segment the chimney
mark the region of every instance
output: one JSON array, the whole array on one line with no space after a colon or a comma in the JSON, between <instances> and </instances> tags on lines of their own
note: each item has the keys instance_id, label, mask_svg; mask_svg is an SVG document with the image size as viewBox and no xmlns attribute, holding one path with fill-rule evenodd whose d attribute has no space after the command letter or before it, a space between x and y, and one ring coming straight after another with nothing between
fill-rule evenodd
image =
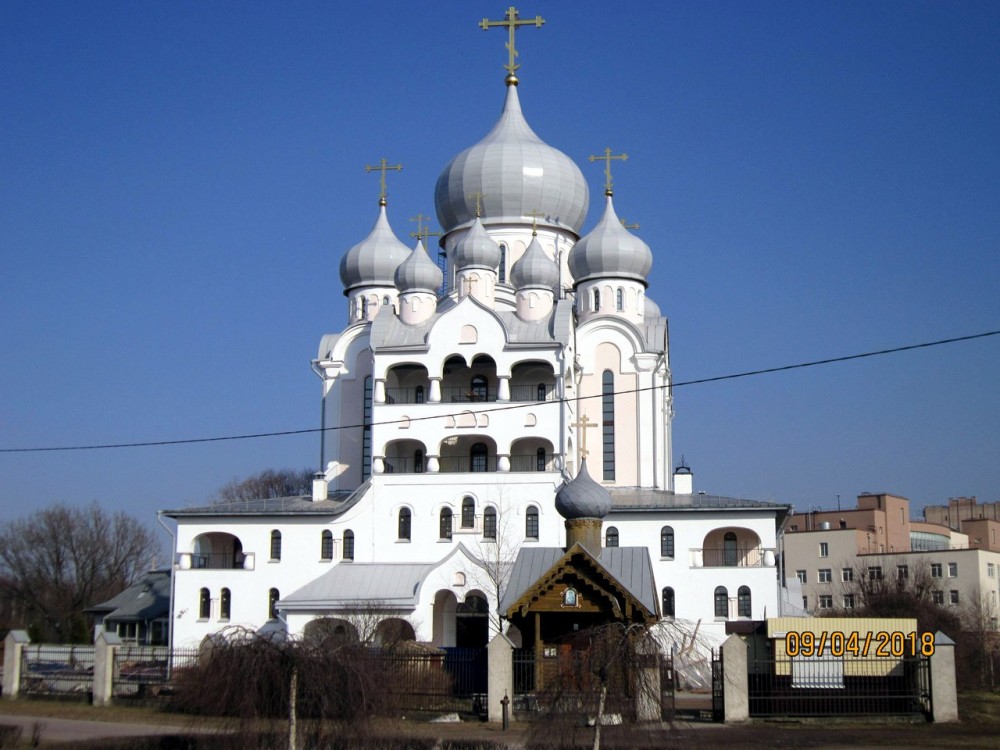
<instances>
[{"instance_id":1,"label":"chimney","mask_svg":"<svg viewBox=\"0 0 1000 750\"><path fill-rule=\"evenodd\" d=\"M318 502L328 500L328 484L324 472L318 471L313 475L312 490L312 502Z\"/></svg>"},{"instance_id":2,"label":"chimney","mask_svg":"<svg viewBox=\"0 0 1000 750\"><path fill-rule=\"evenodd\" d=\"M693 474L689 466L688 467L682 454L681 462L676 468L673 475L673 490L675 494L693 494Z\"/></svg>"}]
</instances>

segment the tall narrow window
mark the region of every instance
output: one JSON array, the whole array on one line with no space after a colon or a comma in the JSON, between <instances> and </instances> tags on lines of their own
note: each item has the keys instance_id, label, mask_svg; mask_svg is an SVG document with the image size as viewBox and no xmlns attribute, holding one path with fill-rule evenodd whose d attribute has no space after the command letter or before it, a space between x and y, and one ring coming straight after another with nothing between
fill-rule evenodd
<instances>
[{"instance_id":1,"label":"tall narrow window","mask_svg":"<svg viewBox=\"0 0 1000 750\"><path fill-rule=\"evenodd\" d=\"M726 587L720 586L715 589L714 596L714 614L716 618L728 618L728 593Z\"/></svg>"},{"instance_id":2,"label":"tall narrow window","mask_svg":"<svg viewBox=\"0 0 1000 750\"><path fill-rule=\"evenodd\" d=\"M419 385L415 387L414 397L415 403L420 404L425 403L425 390L423 385Z\"/></svg>"},{"instance_id":3,"label":"tall narrow window","mask_svg":"<svg viewBox=\"0 0 1000 750\"><path fill-rule=\"evenodd\" d=\"M595 288L593 291L593 311L596 312L600 311L600 290Z\"/></svg>"},{"instance_id":4,"label":"tall narrow window","mask_svg":"<svg viewBox=\"0 0 1000 750\"><path fill-rule=\"evenodd\" d=\"M506 272L507 246L501 242L499 245L500 251L500 258L498 270L498 280L501 284L506 282Z\"/></svg>"},{"instance_id":5,"label":"tall narrow window","mask_svg":"<svg viewBox=\"0 0 1000 750\"><path fill-rule=\"evenodd\" d=\"M321 537L321 560L328 561L333 559L333 538L331 530L323 530Z\"/></svg>"},{"instance_id":6,"label":"tall narrow window","mask_svg":"<svg viewBox=\"0 0 1000 750\"><path fill-rule=\"evenodd\" d=\"M276 605L280 598L279 590L276 588L272 588L269 590L268 601L268 615L269 619L277 619L277 609Z\"/></svg>"},{"instance_id":7,"label":"tall narrow window","mask_svg":"<svg viewBox=\"0 0 1000 750\"><path fill-rule=\"evenodd\" d=\"M360 317L367 320L369 308L369 300L363 296L361 299Z\"/></svg>"},{"instance_id":8,"label":"tall narrow window","mask_svg":"<svg viewBox=\"0 0 1000 750\"><path fill-rule=\"evenodd\" d=\"M475 521L475 502L473 498L469 496L465 496L462 501L461 516L461 527L466 529L474 527Z\"/></svg>"},{"instance_id":9,"label":"tall narrow window","mask_svg":"<svg viewBox=\"0 0 1000 750\"><path fill-rule=\"evenodd\" d=\"M424 473L424 454L423 450L417 449L414 453L414 473Z\"/></svg>"},{"instance_id":10,"label":"tall narrow window","mask_svg":"<svg viewBox=\"0 0 1000 750\"><path fill-rule=\"evenodd\" d=\"M672 587L666 587L662 589L662 615L665 617L675 617L675 595Z\"/></svg>"},{"instance_id":11,"label":"tall narrow window","mask_svg":"<svg viewBox=\"0 0 1000 750\"><path fill-rule=\"evenodd\" d=\"M210 593L208 588L201 588L199 595L199 619L207 619L210 617L211 605Z\"/></svg>"},{"instance_id":12,"label":"tall narrow window","mask_svg":"<svg viewBox=\"0 0 1000 750\"><path fill-rule=\"evenodd\" d=\"M616 310L620 312L624 310L624 290L620 288L616 292Z\"/></svg>"},{"instance_id":13,"label":"tall narrow window","mask_svg":"<svg viewBox=\"0 0 1000 750\"><path fill-rule=\"evenodd\" d=\"M661 530L661 537L660 541L661 547L661 557L666 558L674 558L674 532L671 526L664 526Z\"/></svg>"},{"instance_id":14,"label":"tall narrow window","mask_svg":"<svg viewBox=\"0 0 1000 750\"><path fill-rule=\"evenodd\" d=\"M343 538L343 560L354 560L355 554L355 539L353 531L348 529L344 531Z\"/></svg>"},{"instance_id":15,"label":"tall narrow window","mask_svg":"<svg viewBox=\"0 0 1000 750\"><path fill-rule=\"evenodd\" d=\"M731 532L727 532L724 536L724 555L723 564L726 566L737 566L738 560L737 538L735 533Z\"/></svg>"},{"instance_id":16,"label":"tall narrow window","mask_svg":"<svg viewBox=\"0 0 1000 750\"><path fill-rule=\"evenodd\" d=\"M546 471L546 454L544 448L538 448L536 452L536 471Z\"/></svg>"},{"instance_id":17,"label":"tall narrow window","mask_svg":"<svg viewBox=\"0 0 1000 750\"><path fill-rule=\"evenodd\" d=\"M489 506L484 509L483 522L483 537L486 539L496 540L497 536L497 513L494 508Z\"/></svg>"},{"instance_id":18,"label":"tall narrow window","mask_svg":"<svg viewBox=\"0 0 1000 750\"><path fill-rule=\"evenodd\" d=\"M452 528L453 516L452 511L448 508L444 508L440 511L439 524L439 538L442 540L452 540Z\"/></svg>"},{"instance_id":19,"label":"tall narrow window","mask_svg":"<svg viewBox=\"0 0 1000 750\"><path fill-rule=\"evenodd\" d=\"M539 536L539 512L536 506L528 506L526 513L526 518L525 535L526 539L538 540Z\"/></svg>"},{"instance_id":20,"label":"tall narrow window","mask_svg":"<svg viewBox=\"0 0 1000 750\"><path fill-rule=\"evenodd\" d=\"M614 397L614 374L609 370L604 370L602 377L602 418L603 480L615 480L615 430Z\"/></svg>"},{"instance_id":21,"label":"tall narrow window","mask_svg":"<svg viewBox=\"0 0 1000 750\"><path fill-rule=\"evenodd\" d=\"M399 511L398 520L398 528L397 539L408 541L411 539L411 511L407 508L403 508Z\"/></svg>"},{"instance_id":22,"label":"tall narrow window","mask_svg":"<svg viewBox=\"0 0 1000 750\"><path fill-rule=\"evenodd\" d=\"M751 618L751 595L750 588L746 586L740 586L738 590L738 616L742 618Z\"/></svg>"},{"instance_id":23,"label":"tall narrow window","mask_svg":"<svg viewBox=\"0 0 1000 750\"><path fill-rule=\"evenodd\" d=\"M222 588L220 594L220 619L228 621L231 616L231 591L227 588Z\"/></svg>"},{"instance_id":24,"label":"tall narrow window","mask_svg":"<svg viewBox=\"0 0 1000 750\"><path fill-rule=\"evenodd\" d=\"M470 400L478 402L486 401L488 397L488 382L485 376L477 375L471 379L470 388Z\"/></svg>"},{"instance_id":25,"label":"tall narrow window","mask_svg":"<svg viewBox=\"0 0 1000 750\"><path fill-rule=\"evenodd\" d=\"M390 304L390 297L387 295L383 297L383 301L382 302L383 306L389 306Z\"/></svg>"},{"instance_id":26,"label":"tall narrow window","mask_svg":"<svg viewBox=\"0 0 1000 750\"><path fill-rule=\"evenodd\" d=\"M547 391L545 383L538 383L536 390L536 400L543 403L546 399L546 395Z\"/></svg>"},{"instance_id":27,"label":"tall narrow window","mask_svg":"<svg viewBox=\"0 0 1000 750\"><path fill-rule=\"evenodd\" d=\"M488 470L487 461L487 446L483 443L474 443L470 450L470 471L475 472L485 472Z\"/></svg>"},{"instance_id":28,"label":"tall narrow window","mask_svg":"<svg viewBox=\"0 0 1000 750\"><path fill-rule=\"evenodd\" d=\"M276 561L281 559L281 540L282 542L281 532L277 530L272 530L270 537L270 559Z\"/></svg>"},{"instance_id":29,"label":"tall narrow window","mask_svg":"<svg viewBox=\"0 0 1000 750\"><path fill-rule=\"evenodd\" d=\"M371 376L367 376L364 381L362 432L362 481L367 480L371 475L372 454L371 435L373 391L373 381Z\"/></svg>"},{"instance_id":30,"label":"tall narrow window","mask_svg":"<svg viewBox=\"0 0 1000 750\"><path fill-rule=\"evenodd\" d=\"M616 527L611 526L607 528L605 536L605 547L610 548L617 548L619 545L619 533Z\"/></svg>"}]
</instances>

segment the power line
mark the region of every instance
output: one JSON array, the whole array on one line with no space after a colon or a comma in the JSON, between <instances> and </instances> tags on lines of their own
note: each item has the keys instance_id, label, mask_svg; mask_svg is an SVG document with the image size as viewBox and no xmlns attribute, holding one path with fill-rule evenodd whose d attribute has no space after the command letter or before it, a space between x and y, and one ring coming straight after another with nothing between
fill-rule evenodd
<instances>
[{"instance_id":1,"label":"power line","mask_svg":"<svg viewBox=\"0 0 1000 750\"><path fill-rule=\"evenodd\" d=\"M435 419L454 418L466 414L467 410L459 412L421 416L363 424L340 425L327 427L199 438L121 443L50 447L0 448L0 453L56 452L168 446L278 437L424 421ZM987 332L843 356L691 380L662 385L616 391L613 395L621 395L677 388L806 368L886 355L978 339L1000 335L1000 329ZM539 402L529 402L479 409L477 413L490 413L545 406L604 397L603 393Z\"/></svg>"}]
</instances>

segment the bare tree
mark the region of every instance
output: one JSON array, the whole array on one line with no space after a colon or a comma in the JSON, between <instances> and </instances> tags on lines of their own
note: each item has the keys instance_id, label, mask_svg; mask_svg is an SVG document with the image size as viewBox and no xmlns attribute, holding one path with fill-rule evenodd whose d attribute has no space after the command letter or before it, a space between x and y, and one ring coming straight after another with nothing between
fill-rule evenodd
<instances>
[{"instance_id":1,"label":"bare tree","mask_svg":"<svg viewBox=\"0 0 1000 750\"><path fill-rule=\"evenodd\" d=\"M20 621L10 625L28 627L34 639L80 642L89 640L90 634L83 608L115 596L148 570L161 546L154 532L123 512L108 513L94 503L83 508L58 505L37 511L26 518L9 522L0 527L0 596L18 612Z\"/></svg>"},{"instance_id":2,"label":"bare tree","mask_svg":"<svg viewBox=\"0 0 1000 750\"><path fill-rule=\"evenodd\" d=\"M480 566L472 572L473 582L478 586L488 591L498 604L502 594L508 583L521 545L522 538L514 510L503 486L498 486L495 492L495 501L486 506L495 510L495 527L491 538L486 537L485 519L483 533L478 539L476 553ZM503 632L503 619L498 609L490 612L491 622L496 632ZM484 520L486 511L484 506Z\"/></svg>"},{"instance_id":3,"label":"bare tree","mask_svg":"<svg viewBox=\"0 0 1000 750\"><path fill-rule=\"evenodd\" d=\"M310 469L295 470L291 469L266 469L258 473L242 479L235 479L218 490L218 500L227 502L286 497L311 494L312 488L312 479L315 472Z\"/></svg>"},{"instance_id":4,"label":"bare tree","mask_svg":"<svg viewBox=\"0 0 1000 750\"><path fill-rule=\"evenodd\" d=\"M959 657L965 668L967 680L982 689L995 690L997 686L997 673L1000 669L1000 632L997 631L998 609L994 598L995 592L982 592L980 596L962 607L961 617L964 630L959 646Z\"/></svg>"}]
</instances>

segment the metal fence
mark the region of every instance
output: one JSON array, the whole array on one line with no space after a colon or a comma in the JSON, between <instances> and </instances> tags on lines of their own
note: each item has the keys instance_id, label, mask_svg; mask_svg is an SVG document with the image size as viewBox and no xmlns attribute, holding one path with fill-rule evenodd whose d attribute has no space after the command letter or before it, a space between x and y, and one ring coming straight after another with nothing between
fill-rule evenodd
<instances>
[{"instance_id":1,"label":"metal fence","mask_svg":"<svg viewBox=\"0 0 1000 750\"><path fill-rule=\"evenodd\" d=\"M95 655L95 648L91 645L30 644L25 646L22 653L21 683L20 688L21 694L38 695L60 695L87 694L92 690Z\"/></svg>"},{"instance_id":2,"label":"metal fence","mask_svg":"<svg viewBox=\"0 0 1000 750\"><path fill-rule=\"evenodd\" d=\"M395 698L398 707L405 710L457 711L479 713L485 710L488 686L487 678L488 656L486 648L444 648L427 653L390 652L379 656L380 666L386 671L386 678L396 691Z\"/></svg>"},{"instance_id":3,"label":"metal fence","mask_svg":"<svg viewBox=\"0 0 1000 750\"><path fill-rule=\"evenodd\" d=\"M750 717L783 716L890 715L929 714L931 706L929 659L917 656L892 659L837 658L833 657L751 660L748 678Z\"/></svg>"},{"instance_id":4,"label":"metal fence","mask_svg":"<svg viewBox=\"0 0 1000 750\"><path fill-rule=\"evenodd\" d=\"M196 648L188 649L176 649L172 652L166 647L142 646L122 646L115 650L112 693L115 698L134 698L141 699L157 697L169 692L169 684L178 671L195 664L200 651Z\"/></svg>"}]
</instances>

